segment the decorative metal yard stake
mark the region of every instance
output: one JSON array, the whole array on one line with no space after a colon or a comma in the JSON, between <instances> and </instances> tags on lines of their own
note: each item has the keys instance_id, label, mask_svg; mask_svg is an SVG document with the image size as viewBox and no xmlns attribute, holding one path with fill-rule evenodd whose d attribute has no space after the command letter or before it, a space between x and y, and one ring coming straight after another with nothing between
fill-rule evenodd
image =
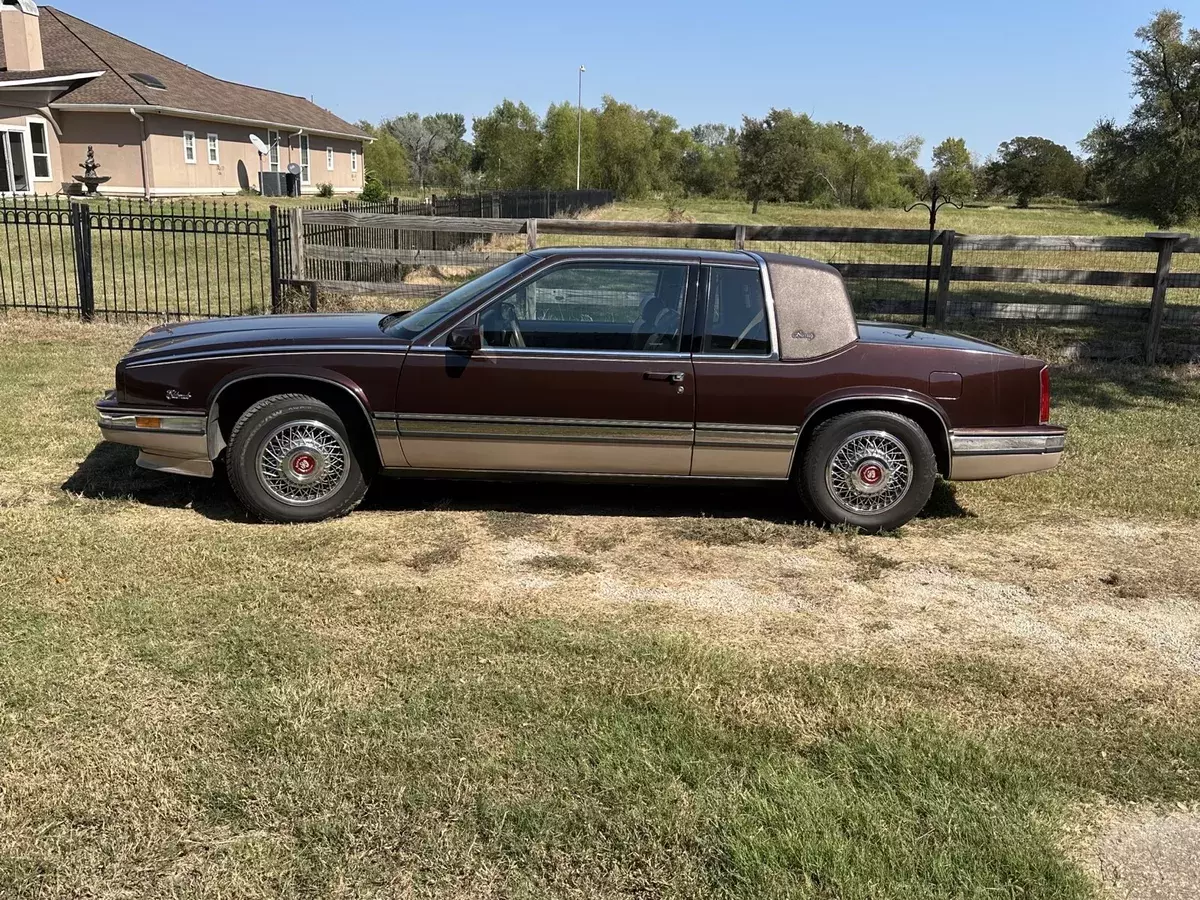
<instances>
[{"instance_id":1,"label":"decorative metal yard stake","mask_svg":"<svg viewBox=\"0 0 1200 900\"><path fill-rule=\"evenodd\" d=\"M929 230L923 311L922 316L922 327L927 327L930 300L933 250L936 234L936 221L939 210L946 205L950 205L958 209L963 209L963 203L955 200L948 195L942 193L937 178L930 180L929 196L928 200L920 200L903 208L906 213L920 207L926 208L929 212Z\"/></svg>"}]
</instances>

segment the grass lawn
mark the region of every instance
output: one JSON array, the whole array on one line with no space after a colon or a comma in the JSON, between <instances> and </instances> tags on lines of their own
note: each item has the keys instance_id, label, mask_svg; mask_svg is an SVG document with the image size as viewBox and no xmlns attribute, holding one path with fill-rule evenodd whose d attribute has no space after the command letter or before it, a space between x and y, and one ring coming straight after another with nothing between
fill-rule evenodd
<instances>
[{"instance_id":1,"label":"grass lawn","mask_svg":"<svg viewBox=\"0 0 1200 900\"><path fill-rule=\"evenodd\" d=\"M780 492L382 483L351 518L306 528L246 523L223 486L138 471L126 449L97 445L91 403L138 329L14 317L0 323L0 696L0 897L132 897L669 896L860 898L1093 896L1076 829L1102 809L1200 800L1197 652L1200 378L1196 371L1076 368L1056 373L1058 419L1073 427L1069 456L1060 471L1044 477L941 489L926 517L892 537L870 538L810 528Z\"/></svg>"}]
</instances>

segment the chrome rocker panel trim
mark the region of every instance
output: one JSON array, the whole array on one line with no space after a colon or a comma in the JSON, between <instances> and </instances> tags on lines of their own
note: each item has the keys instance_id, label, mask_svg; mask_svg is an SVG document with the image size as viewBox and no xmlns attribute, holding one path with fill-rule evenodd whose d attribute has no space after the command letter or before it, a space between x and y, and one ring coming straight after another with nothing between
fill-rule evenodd
<instances>
[{"instance_id":1,"label":"chrome rocker panel trim","mask_svg":"<svg viewBox=\"0 0 1200 900\"><path fill-rule=\"evenodd\" d=\"M208 417L204 415L178 415L107 408L99 410L98 426L105 441L137 447L141 451L136 462L139 467L161 472L206 478L213 478L214 468L208 452ZM136 420L139 416L159 418L162 423L162 428L152 429L137 426Z\"/></svg>"},{"instance_id":2,"label":"chrome rocker panel trim","mask_svg":"<svg viewBox=\"0 0 1200 900\"><path fill-rule=\"evenodd\" d=\"M950 481L987 480L1048 470L1058 466L1065 448L1066 430L1053 425L1035 431L1028 429L985 429L952 431L950 435L951 457Z\"/></svg>"}]
</instances>

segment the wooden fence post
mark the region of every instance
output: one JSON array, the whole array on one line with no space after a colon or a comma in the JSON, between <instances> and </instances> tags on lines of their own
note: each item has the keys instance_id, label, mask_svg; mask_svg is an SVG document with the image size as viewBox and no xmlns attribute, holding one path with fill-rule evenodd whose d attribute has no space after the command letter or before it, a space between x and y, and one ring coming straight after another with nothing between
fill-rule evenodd
<instances>
[{"instance_id":1,"label":"wooden fence post","mask_svg":"<svg viewBox=\"0 0 1200 900\"><path fill-rule=\"evenodd\" d=\"M303 210L298 207L288 210L289 226L289 245L292 280L305 280L307 276L305 260L305 239L303 229Z\"/></svg>"},{"instance_id":2,"label":"wooden fence post","mask_svg":"<svg viewBox=\"0 0 1200 900\"><path fill-rule=\"evenodd\" d=\"M399 227L394 230L393 244L396 251L401 250L401 233ZM398 197L392 197L392 214L398 216L400 213L400 202ZM401 265L397 263L394 268L394 276L397 282L401 280L403 274Z\"/></svg>"},{"instance_id":3,"label":"wooden fence post","mask_svg":"<svg viewBox=\"0 0 1200 900\"><path fill-rule=\"evenodd\" d=\"M526 219L525 229L527 237L527 250L533 250L537 248L538 222L536 218Z\"/></svg>"},{"instance_id":4,"label":"wooden fence post","mask_svg":"<svg viewBox=\"0 0 1200 900\"><path fill-rule=\"evenodd\" d=\"M953 253L957 236L955 230L943 230L942 235L942 245L939 270L937 294L935 304L935 324L940 327L945 326L948 315L948 308L953 262Z\"/></svg>"},{"instance_id":5,"label":"wooden fence post","mask_svg":"<svg viewBox=\"0 0 1200 900\"><path fill-rule=\"evenodd\" d=\"M351 245L351 229L348 227L343 227L342 232L342 244L343 248L349 248ZM353 280L352 269L352 265L348 260L343 267L343 280L349 281ZM349 213L351 206L349 199L343 199L342 204L342 210Z\"/></svg>"},{"instance_id":6,"label":"wooden fence post","mask_svg":"<svg viewBox=\"0 0 1200 900\"><path fill-rule=\"evenodd\" d=\"M1146 336L1145 355L1146 363L1152 365L1156 363L1161 347L1161 328L1165 313L1167 285L1175 242L1189 238L1188 233L1172 232L1151 232L1144 235L1156 243L1158 248L1158 259L1154 278L1149 320Z\"/></svg>"},{"instance_id":7,"label":"wooden fence post","mask_svg":"<svg viewBox=\"0 0 1200 900\"><path fill-rule=\"evenodd\" d=\"M746 237L746 227L743 223L735 226L734 244L735 250L744 250Z\"/></svg>"}]
</instances>

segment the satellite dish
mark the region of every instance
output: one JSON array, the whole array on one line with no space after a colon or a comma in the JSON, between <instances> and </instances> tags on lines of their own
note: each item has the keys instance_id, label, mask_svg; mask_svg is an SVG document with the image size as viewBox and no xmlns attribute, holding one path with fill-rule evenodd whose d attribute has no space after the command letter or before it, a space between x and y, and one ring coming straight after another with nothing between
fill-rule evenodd
<instances>
[{"instance_id":1,"label":"satellite dish","mask_svg":"<svg viewBox=\"0 0 1200 900\"><path fill-rule=\"evenodd\" d=\"M294 176L298 176L301 174L302 170L300 165L292 161L287 167L287 172Z\"/></svg>"},{"instance_id":2,"label":"satellite dish","mask_svg":"<svg viewBox=\"0 0 1200 900\"><path fill-rule=\"evenodd\" d=\"M261 138L254 134L249 134L249 140L259 154L265 154L269 153L269 147Z\"/></svg>"}]
</instances>

